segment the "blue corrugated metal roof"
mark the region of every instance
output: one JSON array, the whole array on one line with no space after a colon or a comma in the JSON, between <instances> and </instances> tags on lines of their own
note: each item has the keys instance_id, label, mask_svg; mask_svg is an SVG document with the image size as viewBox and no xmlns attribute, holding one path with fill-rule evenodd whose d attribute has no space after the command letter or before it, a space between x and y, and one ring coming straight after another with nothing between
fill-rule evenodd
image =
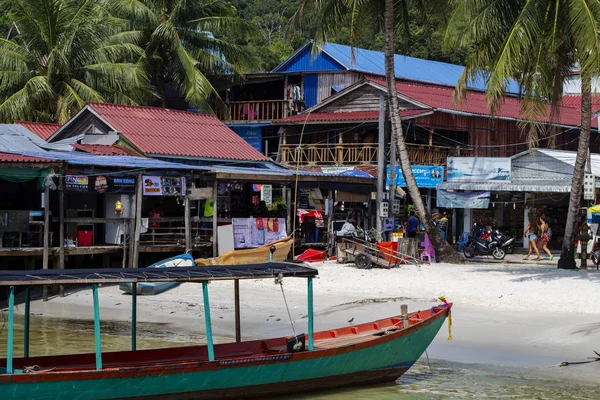
<instances>
[{"instance_id":1,"label":"blue corrugated metal roof","mask_svg":"<svg viewBox=\"0 0 600 400\"><path fill-rule=\"evenodd\" d=\"M294 53L279 65L274 68L271 72L295 72L340 71L347 70L348 67L337 61L328 54L324 52L316 55L311 54L311 41L301 47Z\"/></svg>"},{"instance_id":2,"label":"blue corrugated metal roof","mask_svg":"<svg viewBox=\"0 0 600 400\"><path fill-rule=\"evenodd\" d=\"M310 53L312 41L302 47L285 61L270 72L305 72L316 71L349 70L374 75L385 76L385 57L383 52L354 48L355 60L351 63L351 54L352 48L349 46L331 43L324 43L321 47L323 53L311 58ZM396 78L455 87L464 69L463 66L405 56L396 54L395 59L395 72ZM468 87L478 90L486 90L486 84L483 75L473 81ZM519 93L519 86L514 80L507 85L507 93Z\"/></svg>"}]
</instances>

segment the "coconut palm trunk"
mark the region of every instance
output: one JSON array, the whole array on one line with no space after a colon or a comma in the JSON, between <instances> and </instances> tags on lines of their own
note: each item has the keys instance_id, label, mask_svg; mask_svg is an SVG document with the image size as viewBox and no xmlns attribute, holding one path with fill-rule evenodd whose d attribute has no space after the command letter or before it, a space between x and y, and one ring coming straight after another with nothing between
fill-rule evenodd
<instances>
[{"instance_id":1,"label":"coconut palm trunk","mask_svg":"<svg viewBox=\"0 0 600 400\"><path fill-rule=\"evenodd\" d=\"M462 263L462 259L441 235L424 204L413 174L410 163L409 157L404 138L400 115L398 111L399 107L396 87L394 59L394 31L395 27L394 18L394 0L385 0L385 66L389 108L391 124L401 168L406 182L408 192L413 200L419 219L423 224L428 235L436 251L438 261L443 262Z\"/></svg>"},{"instance_id":2,"label":"coconut palm trunk","mask_svg":"<svg viewBox=\"0 0 600 400\"><path fill-rule=\"evenodd\" d=\"M568 269L572 269L576 268L576 263L574 257L574 237L576 233L576 226L580 219L580 211L583 181L585 172L585 167L588 157L591 128L591 79L582 73L581 108L581 129L579 137L577 153L573 174L569 205L565 230L561 251L561 255L558 264L558 268Z\"/></svg>"}]
</instances>

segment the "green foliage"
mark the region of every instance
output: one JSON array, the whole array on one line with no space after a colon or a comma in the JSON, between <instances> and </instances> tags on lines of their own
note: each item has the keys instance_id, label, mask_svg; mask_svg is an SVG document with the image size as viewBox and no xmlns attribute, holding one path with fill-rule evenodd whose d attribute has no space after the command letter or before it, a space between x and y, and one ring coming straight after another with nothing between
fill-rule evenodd
<instances>
[{"instance_id":1,"label":"green foliage","mask_svg":"<svg viewBox=\"0 0 600 400\"><path fill-rule=\"evenodd\" d=\"M180 0L163 1L149 0L102 0L113 15L128 21L128 28L140 34L134 41L145 49L145 57L142 62L164 106L166 99L166 91L169 86L174 86L190 106L206 111L210 110L209 100L213 97L218 97L211 81L232 78L256 68L256 62L248 47L236 43L229 39L237 37L247 37L255 35L254 25L238 17L236 10L229 2L218 0L198 0L194 1Z\"/></svg>"},{"instance_id":2,"label":"green foliage","mask_svg":"<svg viewBox=\"0 0 600 400\"><path fill-rule=\"evenodd\" d=\"M96 1L72 0L16 0L10 3L8 13L18 28L14 30L10 40L0 38L0 121L7 122L20 119L25 120L56 121L63 122L81 108L86 102L103 101L131 104L138 104L148 93L146 75L136 62L143 54L142 49L126 40L123 23L109 14Z\"/></svg>"}]
</instances>

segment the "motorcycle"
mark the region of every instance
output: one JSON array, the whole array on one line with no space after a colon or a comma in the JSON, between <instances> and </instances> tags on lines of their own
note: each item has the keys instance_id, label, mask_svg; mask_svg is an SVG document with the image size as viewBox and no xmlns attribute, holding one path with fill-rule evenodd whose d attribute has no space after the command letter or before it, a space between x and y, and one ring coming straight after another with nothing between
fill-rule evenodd
<instances>
[{"instance_id":1,"label":"motorcycle","mask_svg":"<svg viewBox=\"0 0 600 400\"><path fill-rule=\"evenodd\" d=\"M505 258L507 249L514 244L514 237L509 238L496 229L483 232L480 238L470 235L463 251L466 258L472 258L478 255L492 255L493 258L497 260L501 260Z\"/></svg>"}]
</instances>

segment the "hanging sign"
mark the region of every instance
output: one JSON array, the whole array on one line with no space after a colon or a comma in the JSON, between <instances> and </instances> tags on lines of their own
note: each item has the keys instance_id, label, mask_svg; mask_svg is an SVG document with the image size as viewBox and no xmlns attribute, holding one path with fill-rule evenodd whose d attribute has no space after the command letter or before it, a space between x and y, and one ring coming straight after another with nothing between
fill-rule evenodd
<instances>
[{"instance_id":1,"label":"hanging sign","mask_svg":"<svg viewBox=\"0 0 600 400\"><path fill-rule=\"evenodd\" d=\"M437 207L444 208L462 208L483 209L487 209L489 206L491 191L459 192L454 192L441 189L437 189Z\"/></svg>"},{"instance_id":2,"label":"hanging sign","mask_svg":"<svg viewBox=\"0 0 600 400\"><path fill-rule=\"evenodd\" d=\"M583 196L584 200L595 200L595 175L591 174L586 174L584 175L583 186Z\"/></svg>"},{"instance_id":3,"label":"hanging sign","mask_svg":"<svg viewBox=\"0 0 600 400\"><path fill-rule=\"evenodd\" d=\"M134 193L135 191L136 177L114 177L102 175L95 176L75 175L65 175L65 190L70 191L98 193Z\"/></svg>"},{"instance_id":4,"label":"hanging sign","mask_svg":"<svg viewBox=\"0 0 600 400\"><path fill-rule=\"evenodd\" d=\"M261 200L265 201L265 202L267 206L271 206L272 204L272 185L262 185L261 188Z\"/></svg>"},{"instance_id":5,"label":"hanging sign","mask_svg":"<svg viewBox=\"0 0 600 400\"><path fill-rule=\"evenodd\" d=\"M510 183L511 179L511 158L486 157L448 157L447 180L451 182L503 182Z\"/></svg>"},{"instance_id":6,"label":"hanging sign","mask_svg":"<svg viewBox=\"0 0 600 400\"><path fill-rule=\"evenodd\" d=\"M412 171L418 187L423 188L436 188L437 184L443 183L444 169L442 166L411 166ZM400 166L396 166L395 171L396 178L395 181L397 187L406 187L406 182L402 172ZM386 171L386 186L389 187L391 182L390 177L390 166L387 164Z\"/></svg>"},{"instance_id":7,"label":"hanging sign","mask_svg":"<svg viewBox=\"0 0 600 400\"><path fill-rule=\"evenodd\" d=\"M186 186L185 177L167 176L143 176L143 195L148 196L186 196Z\"/></svg>"},{"instance_id":8,"label":"hanging sign","mask_svg":"<svg viewBox=\"0 0 600 400\"><path fill-rule=\"evenodd\" d=\"M286 237L286 218L232 218L234 241L234 246L236 249L241 248L254 248L262 246L266 244L271 243Z\"/></svg>"}]
</instances>

